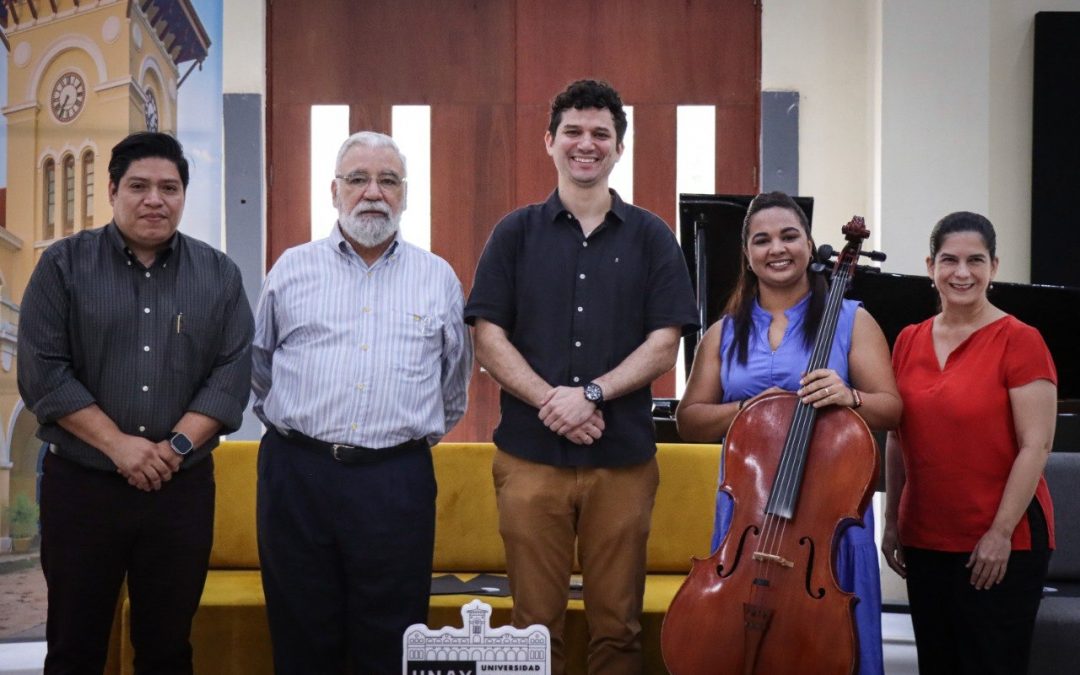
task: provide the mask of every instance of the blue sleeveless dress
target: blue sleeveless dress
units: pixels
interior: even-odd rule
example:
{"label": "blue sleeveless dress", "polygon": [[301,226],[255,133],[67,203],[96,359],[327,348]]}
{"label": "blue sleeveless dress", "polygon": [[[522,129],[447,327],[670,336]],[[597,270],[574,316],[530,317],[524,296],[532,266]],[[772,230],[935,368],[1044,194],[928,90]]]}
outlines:
{"label": "blue sleeveless dress", "polygon": [[[785,313],[788,325],[779,347],[773,352],[767,338],[772,316],[755,302],[749,339],[747,364],[740,364],[729,350],[734,339],[733,323],[726,318],[723,328],[720,351],[723,394],[722,403],[748,399],[774,385],[790,392],[800,388],[799,381],[809,361],[811,348],[803,341],[802,328],[810,297],[808,295]],[[860,659],[859,675],[884,675],[881,630],[881,590],[877,548],[874,538],[874,521],[872,504],[863,515],[865,527],[853,526],[845,529],[838,547],[837,562],[838,582],[843,589],[855,593],[859,599],[855,608],[856,628],[859,639]],[[856,311],[861,303],[851,300],[843,300],[835,338],[828,364],[850,386],[848,360]],[[732,517],[731,501],[727,493],[718,490],[711,551],[716,551],[729,527]],[[720,482],[724,478],[721,463]]]}

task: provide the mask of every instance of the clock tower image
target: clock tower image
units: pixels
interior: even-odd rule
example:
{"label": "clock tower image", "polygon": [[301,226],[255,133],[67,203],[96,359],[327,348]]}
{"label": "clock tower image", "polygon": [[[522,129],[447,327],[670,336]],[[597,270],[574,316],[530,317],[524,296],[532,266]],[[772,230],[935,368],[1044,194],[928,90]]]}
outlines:
{"label": "clock tower image", "polygon": [[[37,423],[21,403],[15,384],[15,353],[19,302],[35,264],[48,244],[79,230],[103,226],[111,219],[107,167],[111,148],[129,133],[146,129],[177,134],[177,93],[186,76],[206,58],[211,40],[189,0],[0,0],[0,35],[7,61],[7,104],[1,109],[7,125],[7,187],[0,190],[0,349],[0,506],[6,506],[18,492],[34,498],[35,469],[40,443],[33,437]],[[4,548],[4,523],[0,520],[0,549]]]}
{"label": "clock tower image", "polygon": [[107,164],[110,148],[127,134],[143,129],[177,134],[177,91],[187,73],[206,58],[210,41],[189,0],[18,0],[0,3],[0,25],[8,56],[8,105],[2,109],[8,126],[6,224],[8,233],[19,238],[21,246],[17,256],[0,258],[6,283],[13,294],[19,296],[42,250],[52,241],[81,229],[102,226],[109,220]]}

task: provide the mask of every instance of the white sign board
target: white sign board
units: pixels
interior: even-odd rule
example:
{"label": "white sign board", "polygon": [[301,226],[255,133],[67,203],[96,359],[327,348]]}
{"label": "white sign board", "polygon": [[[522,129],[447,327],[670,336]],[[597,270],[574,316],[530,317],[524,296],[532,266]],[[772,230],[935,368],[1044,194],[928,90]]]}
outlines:
{"label": "white sign board", "polygon": [[463,628],[445,627],[433,630],[422,624],[414,624],[405,631],[403,638],[403,675],[473,675],[507,673],[526,673],[532,675],[550,675],[550,635],[546,626],[536,625],[521,629],[508,626],[494,628],[490,626],[491,606],[479,600],[473,600],[462,607]]}

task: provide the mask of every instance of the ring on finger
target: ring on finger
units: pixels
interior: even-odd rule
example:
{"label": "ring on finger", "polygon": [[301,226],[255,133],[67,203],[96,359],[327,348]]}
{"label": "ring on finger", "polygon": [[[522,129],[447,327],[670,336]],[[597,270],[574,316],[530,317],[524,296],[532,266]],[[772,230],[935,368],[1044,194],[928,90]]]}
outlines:
{"label": "ring on finger", "polygon": [[825,387],[825,391],[826,397],[830,397],[831,396],[830,389],[829,387]]}

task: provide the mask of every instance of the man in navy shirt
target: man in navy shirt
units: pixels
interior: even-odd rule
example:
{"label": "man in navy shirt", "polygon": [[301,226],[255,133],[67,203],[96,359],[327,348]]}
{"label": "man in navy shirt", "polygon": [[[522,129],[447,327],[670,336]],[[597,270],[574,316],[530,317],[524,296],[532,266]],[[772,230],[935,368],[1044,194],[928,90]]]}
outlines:
{"label": "man in navy shirt", "polygon": [[608,186],[609,175],[621,155],[627,122],[618,93],[606,83],[584,80],[573,83],[553,101],[545,145],[558,173],[558,187],[545,202],[512,211],[495,227],[480,260],[465,315],[474,328],[477,359],[500,384],[502,418],[493,436],[498,449],[493,468],[502,535],[506,549],[515,627],[543,624],[551,630],[553,674],[565,671],[563,625],[576,544],[584,579],[583,591],[590,634],[589,673],[641,674],[640,617],[644,588],[646,545],[658,476],[649,384],[675,364],[680,335],[698,328],[689,275],[670,227],[655,215],[622,201]]}

